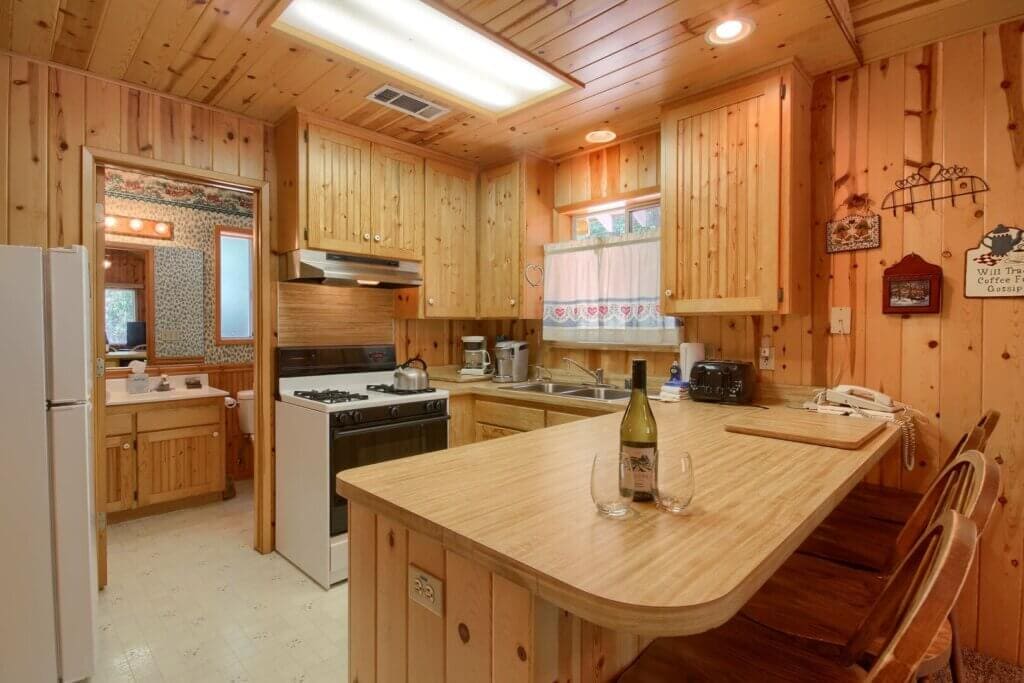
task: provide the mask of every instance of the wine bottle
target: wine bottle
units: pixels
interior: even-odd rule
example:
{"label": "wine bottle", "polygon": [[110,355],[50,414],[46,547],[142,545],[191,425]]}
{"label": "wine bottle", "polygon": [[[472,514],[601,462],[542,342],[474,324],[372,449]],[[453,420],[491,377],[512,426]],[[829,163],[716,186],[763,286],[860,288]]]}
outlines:
{"label": "wine bottle", "polygon": [[639,502],[654,501],[654,481],[658,456],[657,447],[657,425],[648,400],[646,360],[636,359],[632,361],[632,393],[620,426],[620,459],[624,461],[633,477],[633,500]]}

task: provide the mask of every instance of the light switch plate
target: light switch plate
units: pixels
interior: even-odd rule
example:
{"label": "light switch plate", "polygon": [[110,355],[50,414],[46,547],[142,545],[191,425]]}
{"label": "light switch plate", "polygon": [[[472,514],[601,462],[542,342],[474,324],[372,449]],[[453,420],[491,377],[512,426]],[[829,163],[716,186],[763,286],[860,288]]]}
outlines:
{"label": "light switch plate", "polygon": [[852,333],[852,313],[850,307],[832,307],[830,319],[830,332],[834,335],[848,335]]}
{"label": "light switch plate", "polygon": [[426,608],[440,617],[444,617],[444,585],[442,580],[409,563],[408,570],[409,596],[412,601]]}

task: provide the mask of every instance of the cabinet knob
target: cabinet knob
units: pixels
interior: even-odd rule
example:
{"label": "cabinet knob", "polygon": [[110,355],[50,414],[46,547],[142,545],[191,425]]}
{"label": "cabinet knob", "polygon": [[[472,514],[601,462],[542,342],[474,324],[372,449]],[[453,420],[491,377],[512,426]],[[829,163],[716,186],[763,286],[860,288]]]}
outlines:
{"label": "cabinet knob", "polygon": [[666,297],[671,297],[673,293],[674,292],[670,289],[666,289],[664,293]]}
{"label": "cabinet knob", "polygon": [[126,442],[122,444],[121,448],[124,450],[130,450],[131,446],[130,442]]}
{"label": "cabinet knob", "polygon": [[364,241],[366,241],[370,240],[371,236],[370,233],[364,233],[363,236]]}
{"label": "cabinet knob", "polygon": [[514,307],[516,304],[516,299],[512,298],[510,298],[509,301],[509,305]]}
{"label": "cabinet knob", "polygon": [[212,434],[213,437],[219,437],[219,431],[214,431]]}
{"label": "cabinet knob", "polygon": [[428,298],[428,304],[432,306],[433,305],[435,305],[435,299],[433,298]]}
{"label": "cabinet knob", "polygon": [[373,239],[374,239],[375,242],[380,242],[381,240],[382,239],[380,234],[376,234]]}

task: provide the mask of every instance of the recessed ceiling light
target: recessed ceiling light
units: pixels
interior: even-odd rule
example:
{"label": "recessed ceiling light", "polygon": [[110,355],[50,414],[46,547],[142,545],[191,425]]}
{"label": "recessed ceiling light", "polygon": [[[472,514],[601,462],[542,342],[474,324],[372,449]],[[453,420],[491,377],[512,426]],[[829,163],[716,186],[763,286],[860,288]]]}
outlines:
{"label": "recessed ceiling light", "polygon": [[585,138],[588,143],[607,143],[613,141],[616,137],[616,133],[610,130],[595,130],[586,134]]}
{"label": "recessed ceiling light", "polygon": [[132,230],[136,231],[140,231],[144,225],[141,219],[134,218],[129,221],[129,226]]}
{"label": "recessed ceiling light", "polygon": [[106,228],[114,228],[117,224],[117,218],[113,216],[106,216],[104,219],[104,224]]}
{"label": "recessed ceiling light", "polygon": [[750,35],[755,27],[753,21],[749,19],[740,17],[721,21],[708,30],[705,36],[707,42],[713,45],[724,45],[737,42],[744,39]]}
{"label": "recessed ceiling light", "polygon": [[455,100],[470,109],[493,115],[502,115],[541,99],[582,85],[577,81],[528,57],[524,54],[421,0],[294,0],[273,23],[274,28],[323,49],[331,51],[381,72],[403,79],[443,97]]}

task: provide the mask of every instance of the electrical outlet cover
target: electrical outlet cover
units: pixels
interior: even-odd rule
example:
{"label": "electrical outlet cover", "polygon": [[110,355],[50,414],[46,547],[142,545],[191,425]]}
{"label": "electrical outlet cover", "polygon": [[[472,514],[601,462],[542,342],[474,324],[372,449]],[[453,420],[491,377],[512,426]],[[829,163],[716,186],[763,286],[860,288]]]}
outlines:
{"label": "electrical outlet cover", "polygon": [[409,596],[412,601],[426,608],[440,617],[444,617],[444,585],[442,580],[417,567],[412,564],[408,564],[408,573]]}

